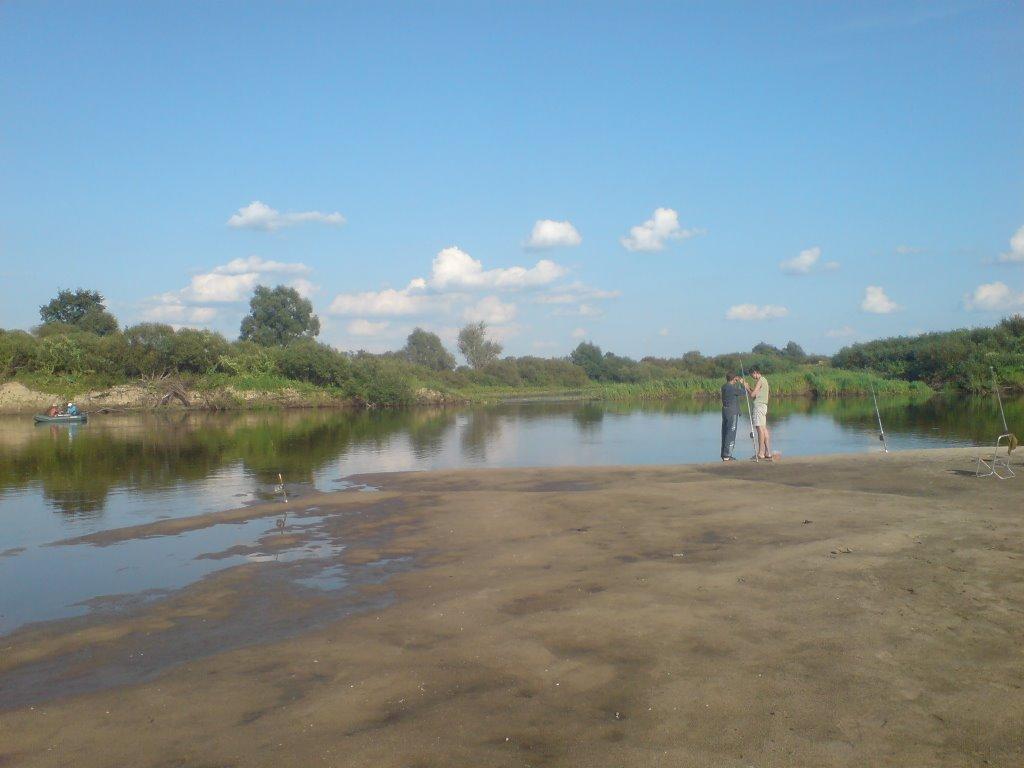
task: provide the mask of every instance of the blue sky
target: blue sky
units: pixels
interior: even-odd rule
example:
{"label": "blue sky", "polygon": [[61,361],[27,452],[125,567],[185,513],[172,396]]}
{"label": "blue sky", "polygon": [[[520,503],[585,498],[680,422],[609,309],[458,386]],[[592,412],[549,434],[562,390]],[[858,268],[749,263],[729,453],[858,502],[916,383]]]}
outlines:
{"label": "blue sky", "polygon": [[1024,307],[1024,10],[1020,3],[415,3],[50,3],[14,1],[0,5],[0,326],[28,328],[58,287],[98,287],[123,325],[149,319],[215,328],[235,337],[252,285],[289,283],[308,294],[325,324],[322,339],[345,349],[396,349],[415,324],[451,337],[464,321],[484,318],[514,354],[566,354],[582,337],[631,356],[743,350],[762,340],[828,352],[856,339],[982,324]]}

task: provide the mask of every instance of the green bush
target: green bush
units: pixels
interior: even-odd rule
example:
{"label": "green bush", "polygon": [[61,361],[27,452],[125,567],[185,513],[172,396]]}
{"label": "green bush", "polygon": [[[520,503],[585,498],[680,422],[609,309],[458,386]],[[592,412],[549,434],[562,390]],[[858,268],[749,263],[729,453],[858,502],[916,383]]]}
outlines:
{"label": "green bush", "polygon": [[308,382],[318,385],[343,387],[352,379],[351,364],[347,357],[329,346],[310,340],[300,340],[287,345],[280,350],[277,364],[281,374],[291,379]]}
{"label": "green bush", "polygon": [[182,328],[175,332],[170,344],[170,363],[172,368],[178,372],[204,374],[215,370],[221,358],[229,352],[231,346],[221,334],[205,330]]}
{"label": "green bush", "polygon": [[35,370],[39,351],[39,344],[36,338],[23,331],[6,331],[0,330],[0,377],[9,377],[21,371]]}
{"label": "green bush", "polygon": [[415,394],[414,384],[400,365],[396,365],[394,361],[367,355],[357,357],[353,364],[353,377],[348,390],[349,394],[365,404],[377,406],[384,405],[408,405],[414,402]]}
{"label": "green bush", "polygon": [[143,323],[127,328],[124,332],[128,347],[127,360],[127,369],[130,376],[161,376],[173,371],[175,330],[169,325],[156,323]]}
{"label": "green bush", "polygon": [[275,348],[262,346],[253,342],[241,341],[232,344],[228,353],[222,356],[218,362],[218,368],[229,374],[249,376],[262,376],[273,375],[278,372],[277,360],[278,352]]}

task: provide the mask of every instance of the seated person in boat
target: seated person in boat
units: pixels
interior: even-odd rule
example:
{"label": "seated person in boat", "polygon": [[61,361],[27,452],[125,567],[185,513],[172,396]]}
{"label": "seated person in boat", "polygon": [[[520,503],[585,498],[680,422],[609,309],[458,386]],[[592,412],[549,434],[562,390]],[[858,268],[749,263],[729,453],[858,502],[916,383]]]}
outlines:
{"label": "seated person in boat", "polygon": [[77,406],[73,403],[69,402],[67,405],[67,409],[66,414],[69,416],[79,416],[79,410]]}
{"label": "seated person in boat", "polygon": [[54,417],[58,415],[60,411],[56,404],[52,404],[47,411],[46,414],[49,417]]}

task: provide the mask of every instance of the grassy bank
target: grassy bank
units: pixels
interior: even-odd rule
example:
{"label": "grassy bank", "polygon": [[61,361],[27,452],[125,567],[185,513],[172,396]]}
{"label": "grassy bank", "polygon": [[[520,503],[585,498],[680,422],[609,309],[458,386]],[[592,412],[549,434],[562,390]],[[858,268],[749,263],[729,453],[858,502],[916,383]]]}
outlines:
{"label": "grassy bank", "polygon": [[[84,401],[90,407],[152,408],[173,384],[182,387],[195,407],[228,409],[248,407],[303,406],[359,407],[367,405],[387,407],[420,404],[493,402],[512,399],[559,398],[598,400],[662,400],[676,398],[717,398],[722,380],[709,377],[679,377],[632,383],[590,382],[578,387],[487,384],[452,381],[453,376],[425,375],[407,376],[386,385],[369,383],[363,391],[373,391],[375,400],[353,396],[351,390],[296,380],[277,374],[243,374],[213,373],[167,379],[129,379],[87,374],[54,375],[36,372],[17,375],[13,380],[39,396],[23,407],[6,407],[10,410],[22,410],[48,399]],[[872,389],[881,396],[928,396],[932,391],[922,383],[888,379],[872,374],[834,369],[820,366],[807,367],[770,376],[773,396],[830,398],[868,395]]]}
{"label": "grassy bank", "polygon": [[[513,387],[473,387],[457,390],[457,395],[470,401],[539,397],[576,397],[582,399],[609,400],[652,400],[691,397],[702,398],[717,398],[723,382],[719,378],[691,377],[666,379],[634,383],[591,383],[578,389]],[[879,396],[929,396],[933,391],[921,382],[909,382],[886,378],[867,373],[815,368],[777,374],[769,377],[773,395],[779,397],[811,397],[826,398],[869,395],[872,388]]]}

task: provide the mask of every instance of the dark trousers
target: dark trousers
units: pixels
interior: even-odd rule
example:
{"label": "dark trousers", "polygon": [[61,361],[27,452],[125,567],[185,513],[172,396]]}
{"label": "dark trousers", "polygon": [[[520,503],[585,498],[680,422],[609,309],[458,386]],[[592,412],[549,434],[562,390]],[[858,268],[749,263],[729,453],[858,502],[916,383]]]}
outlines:
{"label": "dark trousers", "polygon": [[735,446],[739,416],[739,413],[733,413],[722,411],[722,418],[721,447],[721,458],[732,458],[733,450]]}

